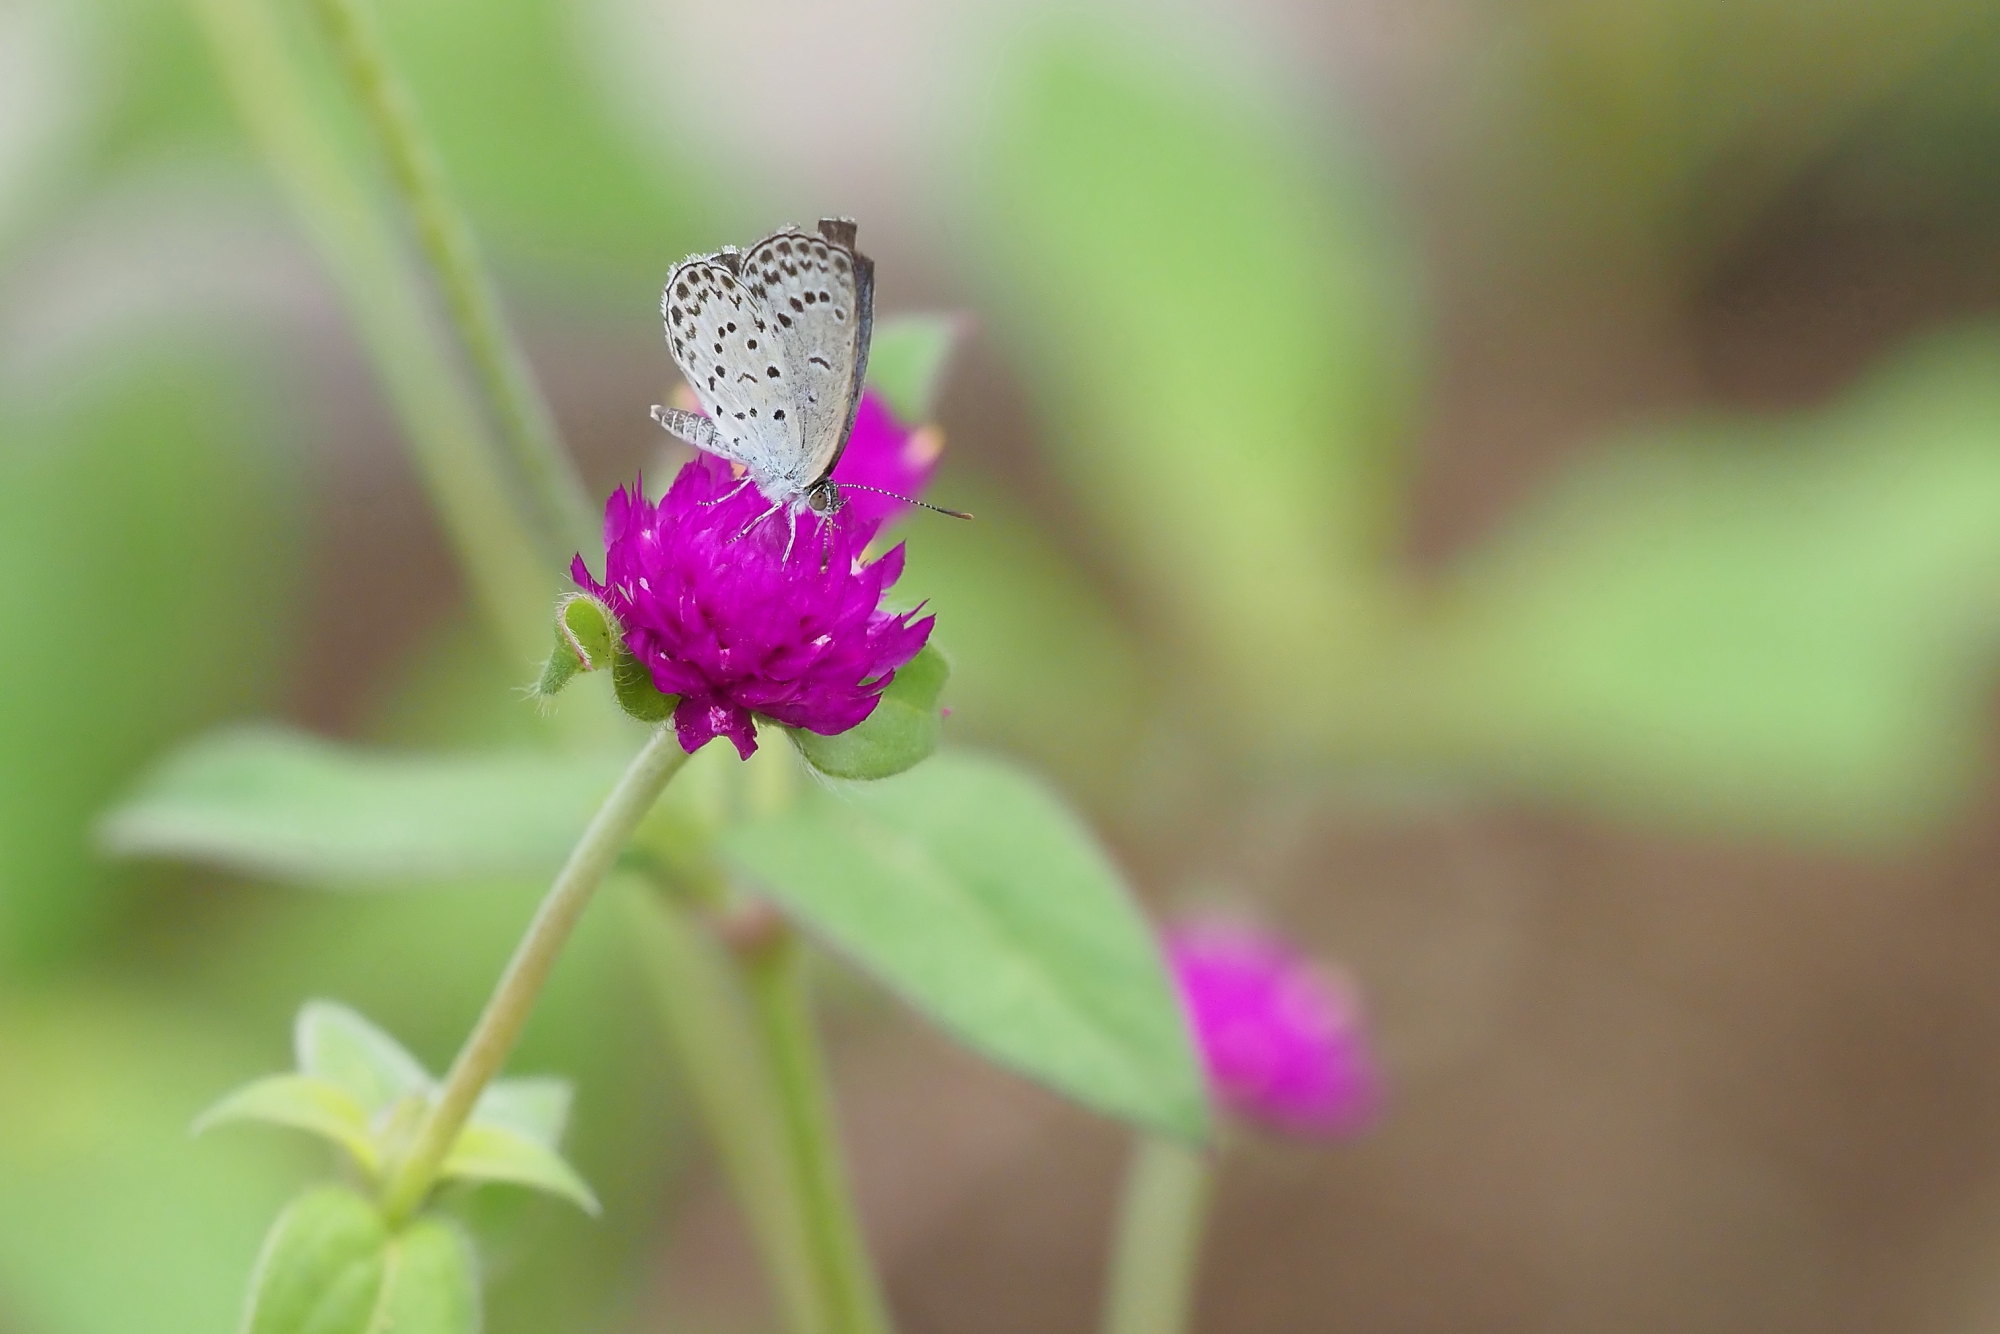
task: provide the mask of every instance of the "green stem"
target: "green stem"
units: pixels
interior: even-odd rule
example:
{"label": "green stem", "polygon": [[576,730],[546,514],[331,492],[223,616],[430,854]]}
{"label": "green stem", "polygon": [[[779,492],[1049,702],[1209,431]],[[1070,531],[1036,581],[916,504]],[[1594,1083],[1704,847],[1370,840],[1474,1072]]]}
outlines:
{"label": "green stem", "polygon": [[802,946],[794,932],[780,926],[774,938],[760,942],[742,955],[745,984],[763,1038],[775,1084],[788,1165],[803,1218],[807,1246],[825,1306],[828,1334],[887,1334],[891,1327],[851,1202],[831,1102],[808,999]]}
{"label": "green stem", "polygon": [[559,954],[587,904],[670,779],[684,766],[688,758],[671,726],[655,730],[593,818],[556,877],[403,1157],[389,1174],[383,1197],[383,1209],[392,1221],[406,1218],[423,1202],[483,1089],[498,1073],[513,1048]]}
{"label": "green stem", "polygon": [[1181,1334],[1187,1328],[1201,1236],[1212,1183],[1209,1160],[1201,1151],[1163,1137],[1145,1136],[1136,1143],[1128,1173],[1115,1244],[1101,1334]]}
{"label": "green stem", "polygon": [[481,414],[459,378],[451,350],[424,307],[421,276],[321,112],[276,5],[267,0],[191,0],[239,112],[329,270],[410,441],[416,461],[477,600],[518,661],[537,662],[546,653],[547,611],[559,567],[546,564],[548,544],[518,502]]}
{"label": "green stem", "polygon": [[554,545],[542,554],[560,569],[574,550],[586,549],[596,536],[587,494],[559,438],[553,415],[529,368],[523,349],[509,326],[470,225],[446,188],[438,157],[416,114],[414,102],[389,62],[380,36],[361,0],[314,0],[314,9],[338,57],[342,71],[361,106],[422,249],[517,470],[538,508],[542,535]]}
{"label": "green stem", "polygon": [[664,1023],[688,1080],[690,1091],[738,1200],[778,1300],[787,1329],[794,1334],[829,1334],[816,1272],[805,1238],[803,1210],[786,1167],[773,1078],[742,1002],[733,959],[685,909],[662,892],[627,896],[635,942],[644,955]]}

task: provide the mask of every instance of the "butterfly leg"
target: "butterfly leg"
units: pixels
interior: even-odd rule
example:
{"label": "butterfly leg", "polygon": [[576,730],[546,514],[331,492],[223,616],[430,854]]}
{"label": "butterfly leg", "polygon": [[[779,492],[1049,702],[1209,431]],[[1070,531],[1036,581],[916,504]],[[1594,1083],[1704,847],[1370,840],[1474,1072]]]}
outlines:
{"label": "butterfly leg", "polygon": [[746,536],[765,520],[784,508],[784,502],[775,503],[745,524],[730,541],[734,542]]}
{"label": "butterfly leg", "polygon": [[741,493],[754,480],[747,473],[737,481],[736,485],[729,490],[724,495],[696,503],[703,507],[711,507],[725,503]]}

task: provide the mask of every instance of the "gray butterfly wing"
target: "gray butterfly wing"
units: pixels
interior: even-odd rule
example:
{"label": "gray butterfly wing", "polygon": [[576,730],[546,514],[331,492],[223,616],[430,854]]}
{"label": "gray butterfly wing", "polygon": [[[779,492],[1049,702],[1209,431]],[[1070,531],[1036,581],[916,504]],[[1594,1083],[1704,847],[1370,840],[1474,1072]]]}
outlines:
{"label": "gray butterfly wing", "polygon": [[801,455],[792,481],[804,488],[829,474],[845,446],[858,406],[872,331],[873,263],[854,249],[856,226],[851,220],[822,220],[818,236],[788,227],[760,241],[741,257],[741,279],[779,337],[798,380],[791,385],[802,422]]}
{"label": "gray butterfly wing", "polygon": [[806,422],[797,405],[803,397],[790,351],[761,299],[752,295],[734,271],[742,257],[729,250],[714,255],[689,257],[673,269],[663,293],[661,306],[667,340],[675,361],[709,418],[709,427],[696,426],[686,415],[667,408],[655,412],[662,425],[693,445],[743,466],[771,500],[789,499],[800,487],[795,478],[805,447]]}

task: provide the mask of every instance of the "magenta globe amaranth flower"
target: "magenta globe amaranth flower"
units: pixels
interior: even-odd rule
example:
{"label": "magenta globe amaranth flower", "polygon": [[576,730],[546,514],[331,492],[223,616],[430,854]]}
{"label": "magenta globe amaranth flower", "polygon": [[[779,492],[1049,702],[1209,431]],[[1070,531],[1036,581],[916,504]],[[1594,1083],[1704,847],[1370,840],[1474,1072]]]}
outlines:
{"label": "magenta globe amaranth flower", "polygon": [[[883,610],[882,598],[904,568],[901,545],[870,561],[865,551],[890,510],[853,504],[830,522],[813,513],[764,515],[770,504],[753,486],[741,486],[727,464],[705,453],[685,464],[659,502],[648,501],[639,487],[617,489],[606,504],[604,579],[595,581],[580,554],[571,568],[577,584],[602,600],[617,618],[627,647],[662,693],[679,698],[672,717],[682,746],[690,752],[717,736],[726,736],[745,758],[756,749],[755,717],[828,736],[845,731],[867,719],[897,669],[910,661],[927,643],[935,618]],[[879,405],[866,398],[834,480],[875,482],[878,476],[917,486],[927,479],[930,460],[907,457],[910,439]]]}
{"label": "magenta globe amaranth flower", "polygon": [[1274,936],[1233,920],[1201,919],[1176,926],[1166,934],[1167,957],[1191,1021],[1214,1095],[1227,1109],[1263,1125],[1301,1135],[1336,1136],[1357,1133],[1373,1123],[1382,1105],[1382,1077],[1368,1042],[1353,986]]}

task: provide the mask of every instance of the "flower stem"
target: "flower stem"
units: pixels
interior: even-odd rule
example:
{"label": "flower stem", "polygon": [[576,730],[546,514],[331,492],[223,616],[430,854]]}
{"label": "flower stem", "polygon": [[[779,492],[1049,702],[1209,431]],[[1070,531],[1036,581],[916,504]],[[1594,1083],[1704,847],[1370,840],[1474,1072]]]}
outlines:
{"label": "flower stem", "polygon": [[806,1241],[803,1209],[789,1173],[771,1072],[743,1004],[732,957],[667,892],[628,896],[635,942],[644,954],[664,1023],[689,1081],[689,1087],[747,1222],[791,1334],[829,1334],[813,1258]]}
{"label": "flower stem", "polygon": [[190,0],[226,84],[251,134],[338,287],[373,365],[404,428],[417,463],[475,597],[516,659],[537,661],[547,651],[547,609],[559,567],[546,564],[548,542],[518,501],[476,402],[470,397],[421,296],[422,284],[401,242],[318,106],[278,7],[265,0]]}
{"label": "flower stem", "polygon": [[1203,1225],[1212,1183],[1209,1161],[1201,1151],[1160,1136],[1143,1136],[1135,1145],[1126,1181],[1100,1334],[1182,1334],[1187,1326]]}
{"label": "flower stem", "polygon": [[586,549],[594,536],[593,515],[582,484],[560,441],[552,413],[506,320],[471,227],[447,190],[438,157],[417,116],[414,103],[392,65],[363,0],[314,0],[313,8],[337,56],[342,73],[361,106],[435,280],[518,473],[538,510],[542,534],[555,545],[543,554],[559,569],[574,550]]}
{"label": "flower stem", "polygon": [[802,946],[795,933],[780,923],[771,935],[740,955],[750,1004],[762,1033],[776,1088],[781,1127],[794,1190],[803,1214],[806,1242],[823,1301],[828,1334],[888,1334],[891,1325],[857,1221],[843,1167],[831,1102],[808,1001]]}
{"label": "flower stem", "polygon": [[671,726],[655,730],[598,810],[555,879],[403,1157],[389,1173],[383,1196],[384,1213],[393,1221],[403,1220],[422,1204],[483,1089],[497,1075],[512,1050],[560,952],[592,896],[608,874],[629,839],[668,782],[688,761]]}

